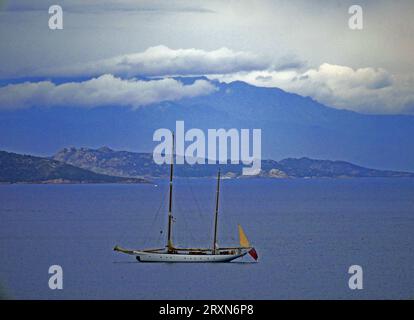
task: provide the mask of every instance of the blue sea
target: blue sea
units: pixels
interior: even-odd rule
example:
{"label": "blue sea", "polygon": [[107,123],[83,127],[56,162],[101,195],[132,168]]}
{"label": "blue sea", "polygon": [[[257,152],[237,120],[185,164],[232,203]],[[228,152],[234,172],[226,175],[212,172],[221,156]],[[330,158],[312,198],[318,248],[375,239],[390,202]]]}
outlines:
{"label": "blue sea", "polygon": [[[115,245],[130,248],[164,247],[167,216],[167,184],[160,180],[157,185],[0,185],[0,290],[3,297],[23,299],[414,299],[414,179],[361,178],[357,179],[243,179],[222,181],[219,218],[219,246],[238,245],[237,224],[241,223],[247,236],[260,255],[257,263],[248,256],[232,263],[198,264],[139,263],[132,257],[112,251]],[[173,239],[176,246],[211,246],[214,208],[215,179],[176,179],[174,193],[174,221]],[[63,270],[63,290],[51,290],[48,285],[49,275],[48,270],[51,265],[60,265]],[[350,290],[348,268],[352,265],[360,265],[363,270],[363,290]]]}

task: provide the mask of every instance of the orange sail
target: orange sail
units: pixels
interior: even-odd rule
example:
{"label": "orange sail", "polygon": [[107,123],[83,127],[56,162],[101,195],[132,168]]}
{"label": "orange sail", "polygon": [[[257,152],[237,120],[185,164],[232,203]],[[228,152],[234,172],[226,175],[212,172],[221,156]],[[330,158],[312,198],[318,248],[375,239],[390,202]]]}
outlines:
{"label": "orange sail", "polygon": [[250,244],[241,226],[242,225],[238,225],[239,236],[240,246],[244,248],[249,248],[250,246]]}
{"label": "orange sail", "polygon": [[[239,225],[238,224],[239,236],[240,246],[244,248],[250,248],[251,246],[241,226]],[[251,248],[248,252],[252,257],[252,258],[256,260],[258,259],[258,255],[255,249],[253,248]]]}

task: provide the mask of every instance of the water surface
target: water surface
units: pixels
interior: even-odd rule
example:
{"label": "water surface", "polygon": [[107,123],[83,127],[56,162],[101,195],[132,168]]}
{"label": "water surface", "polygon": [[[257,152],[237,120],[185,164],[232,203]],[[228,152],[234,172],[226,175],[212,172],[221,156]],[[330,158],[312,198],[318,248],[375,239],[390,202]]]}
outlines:
{"label": "water surface", "polygon": [[[208,264],[147,264],[137,262],[133,257],[117,253],[112,250],[116,244],[129,248],[164,247],[167,200],[167,185],[162,180],[157,187],[150,185],[0,185],[0,282],[8,297],[28,299],[98,299],[300,299],[386,298],[399,299],[414,298],[414,179],[372,179],[330,179],[286,180],[256,179],[224,180],[222,186],[219,232],[219,244],[225,246],[238,244],[237,224],[240,223],[259,254],[259,262],[254,264],[249,256],[232,263]],[[174,202],[174,243],[183,246],[211,246],[215,189],[215,179],[176,179]],[[364,272],[364,290],[352,291],[348,288],[348,267],[354,264],[362,265]],[[64,275],[64,289],[51,291],[48,286],[48,267],[54,264],[62,265]]]}

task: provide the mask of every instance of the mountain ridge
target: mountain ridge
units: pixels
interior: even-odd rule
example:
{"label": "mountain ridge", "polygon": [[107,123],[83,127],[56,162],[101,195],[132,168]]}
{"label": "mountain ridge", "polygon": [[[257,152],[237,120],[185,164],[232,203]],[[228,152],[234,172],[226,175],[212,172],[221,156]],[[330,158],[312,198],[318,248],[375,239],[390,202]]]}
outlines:
{"label": "mountain ridge", "polygon": [[[87,148],[65,148],[55,154],[52,159],[90,170],[98,173],[129,177],[145,176],[143,177],[168,177],[169,165],[158,165],[154,163],[151,153],[138,153],[127,151],[116,151],[106,147],[102,147],[97,149]],[[259,177],[282,178],[292,178],[327,177],[333,178],[352,177],[414,177],[414,173],[408,172],[370,169],[344,161],[336,160],[317,160],[306,157],[299,158],[287,158],[279,161],[271,160],[262,160],[262,172],[258,175]],[[185,164],[175,166],[175,175],[186,177],[212,177],[216,175],[218,168],[222,170],[223,175],[230,178],[242,177],[242,170],[244,166],[240,164],[235,165],[228,162],[228,164],[208,164],[202,165],[198,164],[192,165]]]}
{"label": "mountain ridge", "polygon": [[[160,128],[174,129],[176,120],[184,120],[186,129],[199,128],[205,132],[209,129],[250,128],[258,128],[262,130],[262,152],[263,158],[273,159],[309,157],[315,159],[341,159],[367,167],[379,169],[392,169],[404,171],[414,171],[414,119],[412,115],[368,115],[342,109],[337,109],[321,104],[314,99],[287,92],[281,89],[258,87],[239,81],[226,83],[213,80],[214,85],[219,89],[209,95],[164,102],[134,109],[117,106],[111,106],[96,108],[73,108],[69,107],[53,108],[34,108],[9,112],[0,112],[0,145],[2,149],[23,150],[30,153],[48,155],[68,145],[86,145],[95,147],[107,144],[118,150],[153,150],[155,145],[153,138],[154,131]],[[198,78],[179,78],[189,84]]]}

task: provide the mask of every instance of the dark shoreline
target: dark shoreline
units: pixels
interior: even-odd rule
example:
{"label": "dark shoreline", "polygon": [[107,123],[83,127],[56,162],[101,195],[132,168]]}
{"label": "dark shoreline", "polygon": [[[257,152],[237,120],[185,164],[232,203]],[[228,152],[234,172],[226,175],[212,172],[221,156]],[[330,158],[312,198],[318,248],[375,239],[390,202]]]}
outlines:
{"label": "dark shoreline", "polygon": [[[163,177],[150,177],[153,181],[149,180],[141,181],[123,181],[111,182],[89,181],[63,181],[59,182],[51,181],[26,181],[10,182],[0,181],[0,185],[97,185],[112,184],[110,185],[119,184],[126,185],[137,184],[158,185],[154,181],[163,181],[167,178]],[[414,179],[414,177],[410,176],[398,176],[374,177],[370,176],[366,177],[355,177],[351,176],[347,177],[286,177],[282,178],[268,177],[262,177],[243,177],[225,178],[222,180],[245,180],[249,179],[272,180],[316,180],[320,179],[327,180],[347,180],[370,179]],[[192,180],[201,179],[215,179],[215,177],[207,176],[205,177],[176,177],[175,180],[184,180],[188,179]]]}

